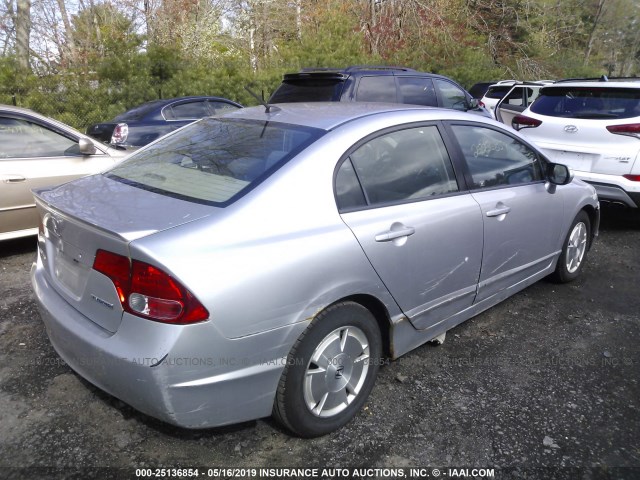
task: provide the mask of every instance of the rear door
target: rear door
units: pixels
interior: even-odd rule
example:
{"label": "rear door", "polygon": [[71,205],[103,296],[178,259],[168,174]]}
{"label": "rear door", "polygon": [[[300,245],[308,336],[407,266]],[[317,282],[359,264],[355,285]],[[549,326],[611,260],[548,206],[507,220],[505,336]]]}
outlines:
{"label": "rear door", "polygon": [[459,154],[464,158],[467,168],[465,175],[473,197],[480,204],[484,225],[484,244],[482,265],[476,302],[483,300],[542,272],[550,266],[556,253],[555,246],[559,244],[563,211],[562,198],[558,190],[549,187],[545,181],[543,161],[535,151],[519,139],[502,131],[488,126],[465,122],[450,124],[450,130],[460,148]]}
{"label": "rear door", "polygon": [[378,133],[355,148],[342,162],[336,176],[336,198],[342,218],[355,235],[368,259],[398,304],[417,329],[425,329],[470,306],[474,300],[481,263],[483,226],[479,205],[468,192],[461,191],[448,153],[443,142],[438,126],[431,124]]}
{"label": "rear door", "polygon": [[103,170],[112,165],[114,161],[111,157],[99,151],[94,155],[84,155],[79,152],[78,138],[41,121],[18,114],[8,113],[0,113],[0,235],[37,228],[38,218],[31,189],[55,185],[86,175]]}
{"label": "rear door", "polygon": [[495,108],[495,116],[497,120],[509,126],[515,116],[521,114],[537,97],[542,85],[532,84],[519,84],[513,86],[509,92],[501,99],[498,102]]}

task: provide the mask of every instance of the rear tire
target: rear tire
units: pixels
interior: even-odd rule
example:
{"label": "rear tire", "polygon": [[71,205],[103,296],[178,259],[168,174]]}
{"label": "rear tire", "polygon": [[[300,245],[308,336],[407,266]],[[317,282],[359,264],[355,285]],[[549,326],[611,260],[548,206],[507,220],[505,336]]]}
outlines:
{"label": "rear tire", "polygon": [[585,211],[580,211],[572,223],[566,238],[564,242],[562,251],[557,264],[556,269],[550,278],[557,283],[566,283],[575,280],[581,273],[585,263],[591,237],[591,226],[589,216]]}
{"label": "rear tire", "polygon": [[363,406],[375,382],[381,355],[381,336],[376,320],[368,309],[359,304],[349,301],[333,305],[317,315],[297,341],[290,353],[278,386],[273,411],[274,418],[298,436],[310,438],[330,433],[348,423]]}

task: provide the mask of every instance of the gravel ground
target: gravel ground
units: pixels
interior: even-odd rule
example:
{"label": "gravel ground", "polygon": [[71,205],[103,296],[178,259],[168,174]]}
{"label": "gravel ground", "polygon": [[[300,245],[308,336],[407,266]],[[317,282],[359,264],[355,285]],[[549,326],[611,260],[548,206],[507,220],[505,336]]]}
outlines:
{"label": "gravel ground", "polygon": [[[496,478],[640,478],[640,357],[639,352],[640,212],[604,207],[601,236],[591,251],[583,276],[573,284],[557,285],[542,281],[449,332],[443,346],[426,345],[383,367],[365,409],[346,428],[320,439],[306,440],[291,437],[268,418],[222,429],[191,431],[170,426],[139,413],[78,377],[60,360],[49,343],[31,292],[28,273],[35,254],[35,238],[0,243],[0,478],[86,478],[93,475],[135,477],[135,468],[176,467],[270,467],[371,468],[421,466],[440,467],[444,476],[456,476],[449,468],[494,468]],[[85,470],[94,467],[117,467],[124,470]]]}

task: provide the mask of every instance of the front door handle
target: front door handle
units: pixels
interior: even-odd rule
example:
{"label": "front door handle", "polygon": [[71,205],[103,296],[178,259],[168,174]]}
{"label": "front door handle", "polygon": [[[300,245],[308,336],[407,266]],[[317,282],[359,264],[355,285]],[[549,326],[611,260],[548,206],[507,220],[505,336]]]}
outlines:
{"label": "front door handle", "polygon": [[487,217],[496,217],[502,215],[504,215],[510,212],[510,207],[509,207],[505,205],[502,205],[492,210],[487,211],[486,214]]}
{"label": "front door handle", "polygon": [[388,230],[388,231],[380,233],[375,236],[375,242],[385,242],[412,235],[415,233],[415,228],[402,226],[401,228]]}
{"label": "front door handle", "polygon": [[16,183],[25,182],[26,178],[22,176],[18,175],[8,174],[10,175],[4,175],[0,176],[1,177],[4,183]]}

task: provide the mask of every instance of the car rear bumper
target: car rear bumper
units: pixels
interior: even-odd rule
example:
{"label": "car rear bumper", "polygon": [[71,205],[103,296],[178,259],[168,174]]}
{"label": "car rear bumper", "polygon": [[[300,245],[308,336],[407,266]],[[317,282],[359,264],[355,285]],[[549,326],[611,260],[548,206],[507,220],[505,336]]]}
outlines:
{"label": "car rear bumper", "polygon": [[189,326],[167,325],[126,314],[117,332],[113,334],[103,329],[80,313],[62,298],[51,285],[38,259],[31,269],[31,279],[40,312],[52,345],[63,360],[81,376],[101,389],[143,412],[166,422],[186,428],[205,428],[246,421],[271,415],[276,390],[289,350],[308,322],[303,322],[286,327],[232,340],[220,335],[211,321]]}

